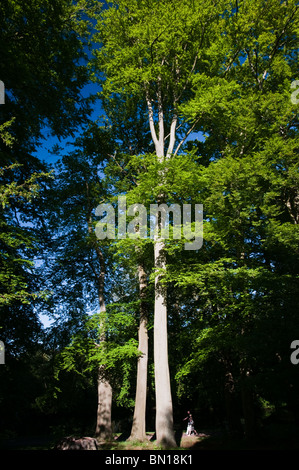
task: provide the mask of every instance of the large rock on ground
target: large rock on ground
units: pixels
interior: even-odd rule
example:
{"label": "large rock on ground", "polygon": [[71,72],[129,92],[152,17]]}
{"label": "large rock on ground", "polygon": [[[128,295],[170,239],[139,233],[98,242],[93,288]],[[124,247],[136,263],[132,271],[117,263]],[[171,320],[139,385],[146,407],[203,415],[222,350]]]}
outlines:
{"label": "large rock on ground", "polygon": [[72,437],[65,437],[60,440],[55,447],[55,450],[98,450],[96,439],[89,437],[76,438]]}

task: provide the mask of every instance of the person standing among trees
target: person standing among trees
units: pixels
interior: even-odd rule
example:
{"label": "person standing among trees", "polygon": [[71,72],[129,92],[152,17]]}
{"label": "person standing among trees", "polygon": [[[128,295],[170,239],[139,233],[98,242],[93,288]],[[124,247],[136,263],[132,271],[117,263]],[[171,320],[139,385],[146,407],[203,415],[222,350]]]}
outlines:
{"label": "person standing among trees", "polygon": [[187,426],[187,430],[186,434],[189,435],[191,435],[193,432],[196,436],[197,434],[197,432],[194,427],[194,423],[191,412],[189,411],[187,411],[187,417],[183,419],[185,420],[183,421],[188,420]]}

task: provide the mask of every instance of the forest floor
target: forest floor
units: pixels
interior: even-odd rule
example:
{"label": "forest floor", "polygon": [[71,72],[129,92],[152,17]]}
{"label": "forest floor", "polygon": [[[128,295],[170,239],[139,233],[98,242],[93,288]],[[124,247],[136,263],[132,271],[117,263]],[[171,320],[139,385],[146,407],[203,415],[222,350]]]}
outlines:
{"label": "forest floor", "polygon": [[[109,449],[122,450],[157,450],[158,448],[156,444],[155,437],[155,432],[150,433],[150,431],[147,435],[147,441],[141,443],[134,441],[122,440],[122,436],[115,436],[115,443],[109,445]],[[177,449],[191,449],[195,444],[200,442],[209,436],[205,433],[201,433],[197,435],[187,436],[184,432],[180,439],[180,443]],[[107,449],[106,444],[102,447]]]}
{"label": "forest floor", "polygon": [[[176,434],[176,440],[179,446],[175,450],[198,450],[206,451],[229,450],[237,451],[242,450],[299,450],[298,428],[293,428],[288,425],[283,427],[281,424],[277,427],[271,427],[271,434],[268,430],[254,439],[249,441],[241,438],[238,439],[230,437],[223,429],[213,429],[199,430],[198,434],[189,436],[185,432],[179,431]],[[0,439],[0,450],[51,450],[55,448],[55,443],[51,437],[47,436],[28,436],[23,438],[19,437],[8,439]],[[156,441],[156,437],[154,432],[148,432],[146,441],[142,443],[128,440],[128,435],[122,434],[115,434],[113,441],[98,445],[99,451],[104,450],[122,451],[125,450],[159,450]]]}
{"label": "forest floor", "polygon": [[[211,429],[207,430],[202,430],[196,435],[189,436],[184,432],[176,434],[176,440],[179,446],[174,450],[201,450],[206,451],[229,450],[237,451],[242,450],[299,450],[299,446],[298,433],[294,434],[292,439],[278,433],[273,436],[264,437],[258,436],[254,439],[248,440],[244,438],[233,438],[222,429]],[[106,444],[99,447],[105,450],[158,450],[155,438],[155,433],[147,433],[148,441],[141,443],[126,440],[120,435],[116,435],[114,443]]]}
{"label": "forest floor", "polygon": [[[118,434],[114,435],[114,439],[112,442],[98,443],[98,450],[113,450],[117,451],[128,450],[160,450],[156,443],[155,432],[147,432],[147,441],[141,442],[128,440],[125,435]],[[50,450],[54,447],[53,442],[46,437],[29,437],[21,437],[9,439],[5,439],[0,442],[0,450]],[[202,432],[197,435],[188,436],[185,432],[180,436],[176,436],[178,444],[177,450],[190,450],[200,445],[205,441],[208,441],[212,436],[216,437],[215,433],[211,432]],[[217,445],[215,441],[213,446]],[[202,448],[208,447],[207,445]]]}
{"label": "forest floor", "polygon": [[[46,436],[45,437],[31,436],[19,437],[9,439],[5,439],[0,442],[0,450],[50,450],[54,447],[51,439]],[[98,445],[99,450],[113,450],[117,451],[126,450],[158,450],[156,443],[154,431],[147,433],[147,440],[144,442],[132,441],[128,440],[119,434],[115,434],[113,442],[106,442]],[[185,434],[182,435],[179,447],[177,449],[191,449],[195,444],[200,442],[209,435],[202,433],[197,436],[188,436]]]}

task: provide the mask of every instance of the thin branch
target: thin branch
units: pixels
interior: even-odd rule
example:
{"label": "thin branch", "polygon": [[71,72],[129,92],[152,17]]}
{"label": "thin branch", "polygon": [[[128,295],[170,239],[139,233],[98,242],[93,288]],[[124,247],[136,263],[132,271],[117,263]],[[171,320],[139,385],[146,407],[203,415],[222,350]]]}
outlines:
{"label": "thin branch", "polygon": [[158,112],[159,132],[159,140],[158,138],[159,144],[159,149],[161,153],[162,154],[158,156],[163,156],[164,142],[164,117],[162,101],[162,100],[161,78],[162,77],[158,77],[158,90],[157,94],[158,106]]}
{"label": "thin branch", "polygon": [[150,130],[152,138],[153,141],[156,148],[157,148],[159,144],[155,129],[154,122],[153,111],[152,102],[149,96],[149,93],[148,86],[145,85],[145,93],[148,110],[149,122]]}
{"label": "thin branch", "polygon": [[199,56],[198,57],[199,52],[200,51],[198,51],[195,56],[195,58],[193,64],[183,87],[180,94],[179,95],[175,100],[175,102],[178,102],[181,98],[183,94],[186,89],[192,75],[195,69]]}
{"label": "thin branch", "polygon": [[186,133],[182,140],[179,143],[174,153],[174,156],[176,156],[180,148],[183,144],[187,138],[192,132],[196,126],[200,119],[201,118],[197,118],[193,124]]}
{"label": "thin branch", "polygon": [[170,129],[170,137],[169,144],[167,152],[167,158],[172,154],[174,147],[176,135],[176,126],[178,118],[177,114],[175,113],[174,112]]}
{"label": "thin branch", "polygon": [[240,49],[238,49],[231,60],[230,61],[224,72],[224,77],[228,71],[229,71],[235,60],[239,54],[240,53]]}

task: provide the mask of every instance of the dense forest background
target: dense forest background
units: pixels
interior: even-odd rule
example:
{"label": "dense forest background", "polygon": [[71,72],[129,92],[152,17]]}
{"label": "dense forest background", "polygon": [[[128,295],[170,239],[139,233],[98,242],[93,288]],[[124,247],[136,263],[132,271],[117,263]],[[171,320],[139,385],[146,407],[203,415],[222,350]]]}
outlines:
{"label": "dense forest background", "polygon": [[[2,0],[0,6],[0,78],[5,88],[5,102],[0,105],[0,338],[5,348],[5,363],[0,365],[0,435],[4,449],[6,440],[24,436],[50,436],[54,440],[66,435],[108,437],[117,432],[143,440],[147,431],[156,432],[161,446],[173,444],[173,431],[185,429],[186,410],[192,410],[197,431],[219,429],[235,439],[266,442],[274,447],[296,447],[299,421],[299,367],[296,349],[299,345],[298,308],[299,293],[298,50],[298,7],[294,0],[223,1],[179,0],[123,0],[115,2],[56,0]],[[199,249],[186,250],[184,237],[159,241],[148,238],[121,237],[118,207],[120,195],[126,196],[127,205],[141,204],[148,209],[152,203],[203,205],[203,243]],[[105,203],[116,209],[115,238],[96,236],[100,217],[97,207]],[[159,420],[164,404],[172,403],[163,422]],[[155,354],[160,343],[169,347],[164,356]],[[131,212],[126,221],[137,221]]]}

